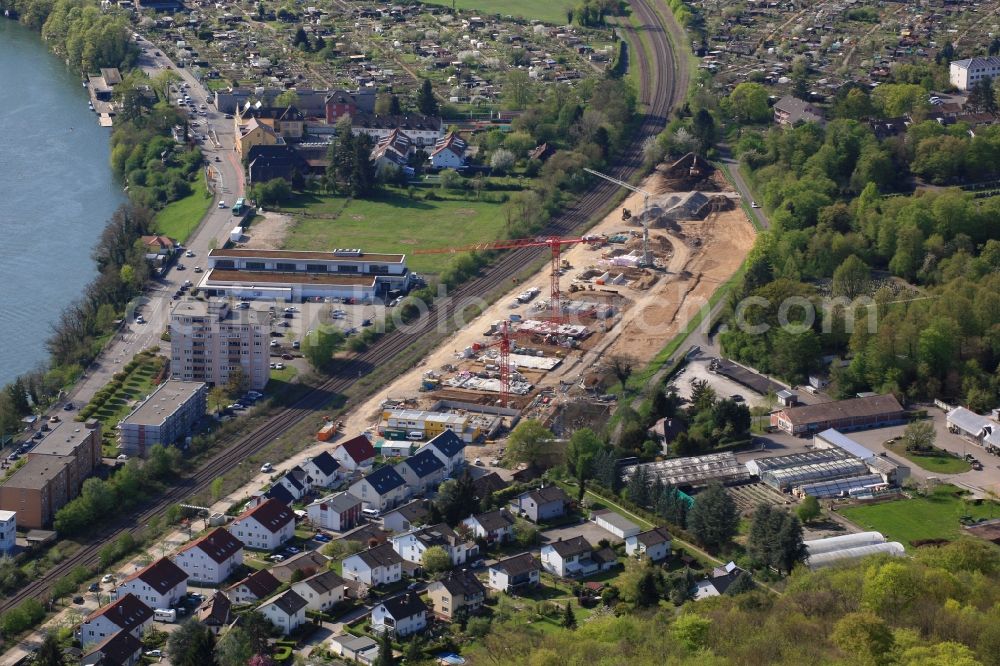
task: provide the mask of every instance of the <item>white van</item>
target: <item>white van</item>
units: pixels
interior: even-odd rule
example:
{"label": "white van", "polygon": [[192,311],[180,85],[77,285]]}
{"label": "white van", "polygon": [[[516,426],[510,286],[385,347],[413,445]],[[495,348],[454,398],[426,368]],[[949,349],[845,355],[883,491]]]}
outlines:
{"label": "white van", "polygon": [[154,609],[154,620],[159,622],[168,623],[172,623],[176,622],[177,612],[175,609]]}
{"label": "white van", "polygon": [[369,519],[374,519],[379,517],[380,513],[377,509],[368,508],[364,508],[361,512],[363,516]]}
{"label": "white van", "polygon": [[421,441],[424,437],[424,433],[421,431],[411,431],[407,433],[407,439],[411,441]]}

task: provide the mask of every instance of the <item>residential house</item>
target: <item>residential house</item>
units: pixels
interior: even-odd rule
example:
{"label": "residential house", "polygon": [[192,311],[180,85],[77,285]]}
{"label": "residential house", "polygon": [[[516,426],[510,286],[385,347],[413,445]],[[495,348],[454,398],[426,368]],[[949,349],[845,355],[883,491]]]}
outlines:
{"label": "residential house", "polygon": [[453,566],[464,564],[468,558],[470,547],[474,548],[474,544],[469,544],[444,522],[391,538],[393,549],[406,561],[420,565],[424,553],[428,548],[439,546],[447,553]]}
{"label": "residential house", "polygon": [[513,593],[525,588],[538,585],[541,567],[538,561],[531,553],[524,553],[501,560],[488,568],[488,584],[490,588],[507,593]]}
{"label": "residential house", "polygon": [[394,532],[408,532],[418,525],[424,524],[429,513],[430,501],[425,499],[416,499],[404,505],[383,515],[382,522],[384,529]]}
{"label": "residential house", "polygon": [[276,134],[287,142],[301,140],[305,131],[305,119],[302,113],[294,106],[282,107],[267,107],[260,103],[254,104],[247,103],[244,107],[238,110],[234,118],[234,123],[237,134],[242,126],[248,124],[250,119],[255,119],[258,123],[270,127]]}
{"label": "residential house", "polygon": [[127,631],[122,630],[113,634],[99,643],[94,645],[84,653],[80,662],[81,666],[134,666],[140,663],[142,658],[143,646],[142,641]]}
{"label": "residential house", "polygon": [[331,559],[316,550],[306,550],[287,559],[271,568],[271,572],[280,582],[290,582],[294,574],[298,572],[305,578],[327,569]]}
{"label": "residential house", "polygon": [[306,471],[300,467],[296,466],[284,473],[275,483],[284,486],[295,500],[300,500],[310,492],[311,488]]}
{"label": "residential house", "polygon": [[559,486],[552,485],[525,492],[513,500],[509,505],[512,512],[534,522],[548,521],[565,515],[566,507],[571,500]]}
{"label": "residential house", "polygon": [[84,619],[80,626],[78,637],[83,646],[101,642],[121,631],[131,634],[134,638],[140,638],[153,622],[153,609],[132,594],[125,594],[109,605],[96,610]]}
{"label": "residential house", "polygon": [[419,494],[433,491],[444,479],[446,475],[445,465],[431,450],[423,450],[397,464],[393,467],[404,480],[411,493]]}
{"label": "residential house", "polygon": [[781,125],[791,126],[801,122],[817,123],[821,125],[825,122],[821,111],[810,103],[792,96],[784,96],[776,102],[773,108],[775,122]]}
{"label": "residential house", "polygon": [[451,169],[461,169],[465,167],[467,143],[455,133],[449,132],[446,136],[438,141],[435,146],[429,157],[429,161],[432,167],[440,169],[450,168]]}
{"label": "residential house", "polygon": [[980,82],[987,79],[992,79],[1000,75],[1000,57],[994,56],[980,57],[951,61],[949,69],[950,83],[960,91],[970,91]]}
{"label": "residential house", "polygon": [[476,498],[480,500],[490,496],[494,493],[506,488],[510,485],[505,481],[494,471],[474,479],[473,484]]}
{"label": "residential house", "polygon": [[288,590],[262,603],[258,610],[265,617],[284,635],[288,635],[300,626],[305,623],[306,619],[305,611],[308,604],[302,597],[292,590]]}
{"label": "residential house", "polygon": [[489,543],[505,543],[513,538],[514,517],[504,508],[471,516],[462,521],[472,532],[477,539],[484,539]]}
{"label": "residential house", "polygon": [[268,499],[262,503],[249,509],[236,518],[230,527],[230,531],[248,547],[262,550],[273,551],[294,536],[295,523],[293,511],[285,504],[273,499]]}
{"label": "residential house", "polygon": [[416,146],[413,140],[402,131],[396,129],[380,139],[370,153],[370,159],[379,174],[386,168],[391,166],[400,169],[408,168],[410,158],[416,151]]}
{"label": "residential house", "polygon": [[223,591],[216,591],[213,595],[204,601],[197,610],[196,617],[215,634],[219,635],[224,628],[228,627],[235,621],[235,617],[231,610],[233,604]]}
{"label": "residential house", "polygon": [[427,623],[426,616],[428,609],[418,594],[406,593],[401,595],[388,599],[378,605],[372,610],[371,618],[371,631],[379,633],[387,631],[395,638],[400,638],[425,630]]}
{"label": "residential house", "polygon": [[402,558],[394,549],[392,544],[385,543],[345,558],[342,563],[342,574],[345,579],[362,582],[370,586],[375,586],[397,582],[402,578]]}
{"label": "residential house", "polygon": [[384,466],[373,471],[350,486],[349,492],[360,498],[365,508],[370,508],[381,511],[394,507],[409,496],[409,490],[403,477],[391,466]]}
{"label": "residential house", "polygon": [[265,183],[274,179],[281,178],[291,183],[295,178],[296,173],[303,177],[309,172],[310,167],[298,150],[284,143],[272,144],[265,144],[254,145],[250,147],[247,158],[248,184]]}
{"label": "residential house", "polygon": [[219,585],[232,575],[235,570],[243,564],[243,543],[224,528],[220,527],[180,549],[174,557],[174,561],[189,577],[192,582]]}
{"label": "residential house", "polygon": [[360,520],[362,504],[361,500],[349,492],[342,492],[314,501],[305,508],[309,519],[314,526],[339,532],[349,530],[356,526]]}
{"label": "residential house", "polygon": [[381,116],[365,113],[352,114],[352,131],[355,136],[364,134],[377,141],[389,135],[394,131],[399,130],[405,133],[419,147],[434,146],[444,135],[444,125],[440,117],[430,116],[425,116],[417,114],[398,116]]}
{"label": "residential house", "polygon": [[252,501],[256,497],[259,503],[271,499],[289,507],[296,502],[298,498],[289,490],[287,485],[280,483],[274,483],[271,487],[259,494],[255,493],[251,497]]}
{"label": "residential house", "polygon": [[255,146],[273,146],[283,142],[283,139],[276,134],[273,128],[260,122],[256,118],[252,118],[238,130],[235,145],[237,152],[241,159]]}
{"label": "residential house", "polygon": [[332,455],[344,469],[350,472],[357,471],[364,471],[371,468],[376,456],[375,450],[367,436],[361,434],[341,444],[333,450]]}
{"label": "residential house", "polygon": [[592,517],[595,524],[609,532],[619,539],[624,539],[637,534],[642,530],[639,526],[617,513],[606,509],[602,509],[593,512]]}
{"label": "residential house", "polygon": [[717,567],[703,579],[695,582],[694,598],[698,600],[709,597],[716,596],[721,596],[736,580],[743,571],[742,569],[733,562],[729,562],[724,567]]}
{"label": "residential house", "polygon": [[374,112],[376,97],[374,88],[360,88],[355,91],[348,91],[340,89],[332,91],[325,97],[325,111],[326,123],[331,126],[335,125],[339,119],[345,116],[353,116],[360,113],[365,114],[370,114]]}
{"label": "residential house", "polygon": [[124,579],[113,591],[112,598],[118,599],[128,594],[133,594],[142,602],[154,609],[167,609],[179,603],[186,595],[188,574],[170,559],[164,557]]}
{"label": "residential house", "polygon": [[340,478],[340,463],[328,452],[324,452],[309,458],[301,464],[301,468],[305,470],[308,475],[310,485],[314,488],[331,488],[335,486]]}
{"label": "residential house", "polygon": [[542,567],[547,571],[559,577],[566,577],[595,574],[601,567],[592,558],[593,546],[582,536],[567,538],[544,545],[541,549],[541,559]]}
{"label": "residential house", "polygon": [[632,557],[646,557],[655,562],[663,560],[671,554],[671,537],[668,531],[662,527],[654,527],[653,529],[625,538],[625,546],[626,554]]}
{"label": "residential house", "polygon": [[427,589],[434,614],[440,618],[450,621],[460,609],[469,614],[475,614],[481,609],[486,591],[484,586],[475,575],[467,571],[450,572],[446,577],[430,584]]}
{"label": "residential house", "polygon": [[161,262],[172,256],[177,249],[175,241],[167,236],[157,235],[145,235],[140,238],[145,252],[145,258],[150,261]]}
{"label": "residential house", "polygon": [[464,452],[466,444],[460,436],[451,430],[444,430],[439,434],[435,436],[417,451],[417,455],[426,450],[432,451],[445,466],[447,476],[456,478],[465,464]]}
{"label": "residential house", "polygon": [[271,596],[280,587],[281,583],[273,574],[266,570],[261,570],[253,573],[226,590],[228,595],[235,604],[248,604],[255,603]]}
{"label": "residential house", "polygon": [[330,647],[337,655],[349,660],[354,660],[364,664],[373,664],[377,658],[379,647],[378,642],[368,636],[354,636],[353,634],[345,633],[330,638]]}
{"label": "residential house", "polygon": [[343,578],[332,571],[326,570],[292,584],[291,589],[307,602],[307,609],[319,612],[328,611],[344,600],[345,594],[345,584]]}

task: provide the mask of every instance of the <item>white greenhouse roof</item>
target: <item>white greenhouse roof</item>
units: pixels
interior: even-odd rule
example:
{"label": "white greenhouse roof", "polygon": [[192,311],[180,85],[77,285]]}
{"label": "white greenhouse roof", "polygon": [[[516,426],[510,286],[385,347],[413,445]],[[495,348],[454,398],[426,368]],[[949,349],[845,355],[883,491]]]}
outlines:
{"label": "white greenhouse roof", "polygon": [[826,442],[860,459],[865,459],[875,456],[873,452],[859,443],[840,432],[834,429],[828,429],[816,435],[816,438]]}

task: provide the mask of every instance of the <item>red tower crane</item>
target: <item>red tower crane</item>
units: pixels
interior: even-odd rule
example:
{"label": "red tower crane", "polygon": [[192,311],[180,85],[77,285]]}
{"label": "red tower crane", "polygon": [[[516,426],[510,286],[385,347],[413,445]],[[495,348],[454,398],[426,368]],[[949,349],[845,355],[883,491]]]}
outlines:
{"label": "red tower crane", "polygon": [[499,350],[499,358],[501,391],[501,402],[503,407],[506,408],[510,406],[510,362],[511,342],[512,334],[509,326],[509,322],[505,320],[501,326],[500,335],[500,339],[494,342],[488,344],[480,345],[481,348],[486,348],[497,347]]}
{"label": "red tower crane", "polygon": [[549,247],[551,252],[551,270],[550,301],[551,319],[558,320],[562,318],[561,295],[559,277],[561,247],[565,245],[602,242],[602,238],[594,236],[574,237],[562,237],[551,236],[545,237],[486,242],[464,246],[416,250],[413,254],[442,254],[477,251],[484,251],[518,249],[528,247]]}

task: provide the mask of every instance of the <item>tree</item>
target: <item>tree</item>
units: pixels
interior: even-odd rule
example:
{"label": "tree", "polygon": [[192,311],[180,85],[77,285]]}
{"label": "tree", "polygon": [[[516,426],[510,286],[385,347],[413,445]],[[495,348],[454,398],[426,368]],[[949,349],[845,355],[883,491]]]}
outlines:
{"label": "tree", "polygon": [[753,123],[766,121],[770,118],[771,112],[768,103],[768,91],[762,84],[747,82],[738,84],[729,96],[724,100],[723,105],[734,119],[741,123]]}
{"label": "tree", "polygon": [[692,411],[696,413],[712,409],[716,401],[716,392],[709,384],[707,380],[701,379],[696,379],[692,384],[692,389],[690,401]]}
{"label": "tree", "polygon": [[497,148],[492,154],[490,160],[490,168],[498,175],[502,175],[508,172],[514,166],[516,159],[515,155],[509,150],[502,148]]}
{"label": "tree", "polygon": [[843,261],[833,273],[832,289],[835,296],[842,296],[849,299],[853,299],[866,293],[870,283],[870,269],[864,261],[852,254]]}
{"label": "tree", "polygon": [[694,505],[689,512],[687,518],[687,528],[703,546],[716,550],[727,544],[738,531],[739,517],[735,504],[721,484],[713,483],[696,496]]}
{"label": "tree", "polygon": [[712,621],[693,612],[680,615],[674,621],[670,629],[671,636],[689,651],[694,652],[705,647],[711,628]]}
{"label": "tree", "polygon": [[700,108],[692,120],[691,127],[691,131],[698,142],[698,149],[700,153],[704,154],[714,145],[716,133],[715,121],[710,112],[704,108]]}
{"label": "tree", "polygon": [[65,660],[62,648],[54,633],[48,632],[45,637],[35,656],[33,663],[37,666],[65,666]]}
{"label": "tree", "polygon": [[432,85],[430,79],[424,79],[417,97],[417,106],[420,113],[429,116],[437,115],[439,109],[437,100],[434,95]]}
{"label": "tree", "polygon": [[245,666],[253,655],[248,634],[242,627],[236,626],[224,634],[217,643],[215,653],[219,666]]}
{"label": "tree", "polygon": [[649,489],[650,491],[650,482],[648,470],[645,465],[637,465],[626,483],[625,493],[629,500],[638,505],[644,507],[650,504]]}
{"label": "tree", "polygon": [[226,389],[221,386],[215,386],[209,391],[208,398],[208,402],[209,408],[217,413],[221,411],[225,408],[228,402],[228,395]]}
{"label": "tree", "polygon": [[631,356],[624,354],[614,354],[608,358],[610,369],[624,389],[635,368],[636,360]]}
{"label": "tree", "polygon": [[591,429],[583,428],[574,432],[569,441],[566,452],[566,464],[570,472],[576,479],[579,485],[578,500],[582,501],[585,494],[585,485],[587,480],[593,477],[595,460],[603,448],[603,443]]}
{"label": "tree", "polygon": [[207,666],[214,663],[214,651],[215,637],[211,630],[196,618],[190,617],[177,630],[171,633],[167,643],[167,649],[171,658],[171,663],[180,666],[196,666],[203,665]]}
{"label": "tree", "polygon": [[893,661],[892,656],[895,646],[895,641],[891,629],[882,619],[870,612],[863,611],[846,614],[835,623],[831,638],[833,642],[851,662],[868,666],[877,666]]}
{"label": "tree", "polygon": [[339,330],[323,326],[316,329],[306,336],[301,347],[302,352],[314,369],[320,371],[326,369],[332,361],[333,356],[343,345],[345,337]]}
{"label": "tree", "polygon": [[388,631],[384,631],[381,635],[379,641],[379,650],[373,666],[395,666],[396,660],[394,655],[390,637]]}
{"label": "tree", "polygon": [[303,27],[300,25],[296,31],[293,41],[293,45],[307,50],[309,46],[308,38]]}
{"label": "tree", "polygon": [[563,615],[562,624],[563,627],[571,630],[576,629],[577,625],[574,612],[572,608],[572,601],[567,601],[566,604]]}
{"label": "tree", "polygon": [[296,90],[289,89],[284,91],[275,98],[274,104],[278,107],[287,107],[296,106],[299,102],[299,96]]}
{"label": "tree", "polygon": [[970,92],[967,103],[971,107],[978,112],[993,114],[997,112],[998,105],[991,78],[989,77],[984,77],[976,82]]}
{"label": "tree", "polygon": [[442,573],[449,570],[452,565],[450,557],[443,547],[439,546],[433,546],[426,549],[421,558],[421,564],[428,573],[432,575]]}
{"label": "tree", "polygon": [[502,97],[506,106],[514,110],[524,109],[532,100],[534,96],[534,89],[530,78],[525,70],[517,69],[512,69],[507,75],[502,91]]}
{"label": "tree", "polygon": [[466,471],[457,479],[451,479],[441,484],[433,501],[434,505],[440,514],[442,520],[450,525],[456,524],[473,513],[472,507],[475,507],[476,490],[471,475]]}
{"label": "tree", "polygon": [[553,433],[544,427],[539,420],[532,419],[525,419],[512,430],[509,437],[505,456],[513,463],[524,463],[532,466],[547,467],[555,463],[558,457],[555,446]]}
{"label": "tree", "polygon": [[818,499],[811,495],[807,495],[803,500],[797,510],[797,514],[801,523],[810,523],[821,515],[821,508]]}
{"label": "tree", "polygon": [[902,436],[902,440],[905,450],[919,452],[932,450],[936,438],[936,434],[932,420],[925,420],[923,421],[915,421],[907,426]]}
{"label": "tree", "polygon": [[256,611],[252,611],[243,615],[243,621],[242,626],[248,637],[248,643],[252,653],[256,655],[265,654],[269,653],[269,640],[275,632],[275,627],[264,615]]}
{"label": "tree", "polygon": [[250,378],[241,366],[235,366],[230,372],[225,388],[229,397],[235,399],[243,395],[249,390],[250,384]]}

